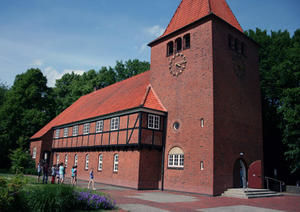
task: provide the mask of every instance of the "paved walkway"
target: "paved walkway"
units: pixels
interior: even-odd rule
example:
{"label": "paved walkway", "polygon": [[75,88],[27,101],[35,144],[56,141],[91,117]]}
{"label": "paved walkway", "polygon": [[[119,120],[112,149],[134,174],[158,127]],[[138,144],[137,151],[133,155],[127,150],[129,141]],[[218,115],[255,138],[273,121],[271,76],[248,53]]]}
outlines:
{"label": "paved walkway", "polygon": [[[141,191],[106,185],[98,183],[95,183],[96,190],[104,192],[110,195],[116,201],[120,211],[141,212],[175,212],[183,211],[218,212],[270,212],[289,211],[293,212],[300,211],[300,196],[294,195],[286,195],[279,197],[252,199],[242,199],[223,197],[209,197],[178,192],[146,191]],[[78,180],[78,186],[83,187],[87,187],[87,181]]]}

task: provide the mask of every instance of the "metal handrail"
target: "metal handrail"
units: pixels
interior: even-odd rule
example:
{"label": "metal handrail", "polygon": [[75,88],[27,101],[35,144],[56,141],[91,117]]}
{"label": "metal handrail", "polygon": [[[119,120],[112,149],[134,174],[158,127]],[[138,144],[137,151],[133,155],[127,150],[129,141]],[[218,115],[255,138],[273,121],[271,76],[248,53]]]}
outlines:
{"label": "metal handrail", "polygon": [[279,183],[280,187],[280,192],[284,191],[283,190],[283,186],[286,184],[284,182],[277,179],[265,176],[265,179],[267,183],[267,189],[269,189],[269,180],[275,181],[275,182]]}

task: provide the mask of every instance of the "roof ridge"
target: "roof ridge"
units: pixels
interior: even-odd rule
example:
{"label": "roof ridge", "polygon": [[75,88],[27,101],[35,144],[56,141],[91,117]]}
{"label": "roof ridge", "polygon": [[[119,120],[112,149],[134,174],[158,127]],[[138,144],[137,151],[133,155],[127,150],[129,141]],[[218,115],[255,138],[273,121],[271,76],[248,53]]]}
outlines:
{"label": "roof ridge", "polygon": [[105,87],[102,88],[95,91],[93,91],[87,94],[80,97],[80,98],[94,94],[95,94],[103,90],[104,89],[114,87],[122,83],[125,83],[126,81],[133,80],[133,79],[141,76],[146,73],[150,72],[150,70],[146,70],[148,71],[143,72],[128,78],[122,80],[114,83]]}

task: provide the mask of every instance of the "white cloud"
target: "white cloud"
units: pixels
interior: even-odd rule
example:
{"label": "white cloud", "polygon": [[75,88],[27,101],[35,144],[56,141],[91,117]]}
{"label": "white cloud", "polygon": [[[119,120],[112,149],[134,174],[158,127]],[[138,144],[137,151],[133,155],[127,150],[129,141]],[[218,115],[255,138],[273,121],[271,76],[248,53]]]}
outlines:
{"label": "white cloud", "polygon": [[152,36],[153,36],[157,37],[162,35],[164,31],[164,27],[163,29],[162,27],[158,25],[154,25],[154,26],[146,28],[145,27],[145,32],[151,35]]}
{"label": "white cloud", "polygon": [[31,65],[34,66],[42,66],[43,65],[43,61],[40,59],[36,59],[35,61],[34,59]]}
{"label": "white cloud", "polygon": [[86,71],[82,70],[78,70],[66,69],[61,73],[57,71],[57,70],[52,67],[46,67],[44,71],[43,70],[44,75],[46,75],[48,81],[47,85],[50,87],[54,87],[57,79],[61,79],[62,76],[67,73],[70,73],[75,72],[73,73],[81,75]]}
{"label": "white cloud", "polygon": [[141,53],[142,53],[146,51],[147,49],[148,51],[148,48],[147,43],[143,43],[139,48],[138,50],[140,54]]}

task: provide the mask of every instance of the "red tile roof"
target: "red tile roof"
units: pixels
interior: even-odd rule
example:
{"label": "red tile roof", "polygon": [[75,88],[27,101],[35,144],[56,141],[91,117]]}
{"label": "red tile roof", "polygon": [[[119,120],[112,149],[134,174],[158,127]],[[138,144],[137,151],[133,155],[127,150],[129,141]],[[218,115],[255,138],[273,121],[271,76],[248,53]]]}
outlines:
{"label": "red tile roof", "polygon": [[182,0],[167,28],[162,36],[164,36],[173,32],[204,17],[212,13],[214,14],[242,32],[244,32],[225,0]]}
{"label": "red tile roof", "polygon": [[157,110],[166,111],[155,94],[150,84],[150,71],[148,71],[143,73],[99,90],[93,92],[80,98],[74,103],[51,121],[35,134],[30,138],[33,139],[39,138],[41,137],[54,127],[57,126],[83,120],[116,112],[134,108],[139,107],[144,107]]}

